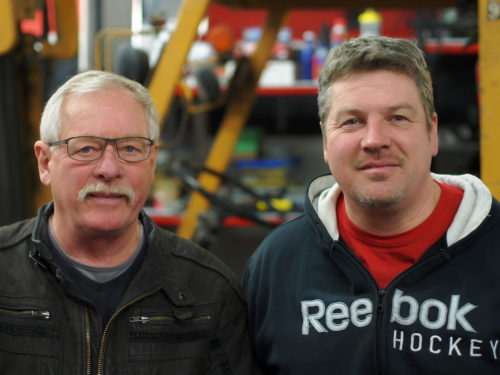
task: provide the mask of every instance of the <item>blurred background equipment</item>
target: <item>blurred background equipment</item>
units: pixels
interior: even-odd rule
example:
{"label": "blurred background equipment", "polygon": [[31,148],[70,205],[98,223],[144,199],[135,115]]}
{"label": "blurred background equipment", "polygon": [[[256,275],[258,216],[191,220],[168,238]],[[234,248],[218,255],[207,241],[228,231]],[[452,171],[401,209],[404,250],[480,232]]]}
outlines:
{"label": "blurred background equipment", "polygon": [[[161,146],[156,179],[147,208],[154,220],[191,239],[200,225],[199,219],[215,207],[207,197],[214,195],[239,204],[243,195],[236,189],[231,189],[221,176],[229,176],[257,191],[293,203],[294,214],[299,214],[305,186],[310,178],[328,171],[322,159],[322,146],[316,106],[317,76],[329,48],[351,38],[371,33],[414,40],[425,52],[434,79],[436,108],[439,115],[440,152],[431,166],[435,172],[479,174],[496,196],[500,194],[500,169],[497,164],[500,136],[498,100],[500,21],[498,0],[429,0],[402,2],[394,0],[372,2],[309,0],[272,1],[251,0],[0,0],[0,85],[0,197],[2,205],[0,224],[6,224],[31,215],[41,203],[51,199],[49,190],[39,184],[32,146],[38,135],[38,122],[45,101],[58,85],[76,72],[93,68],[115,71],[148,86],[162,118]],[[270,229],[239,219],[235,212],[224,212],[213,247],[221,246],[221,238],[239,235],[253,244]],[[185,183],[174,167],[179,160],[189,160],[203,167],[192,174],[200,191]]]}
{"label": "blurred background equipment", "polygon": [[51,198],[40,186],[33,151],[33,143],[38,137],[38,126],[41,112],[46,98],[47,88],[53,84],[53,72],[58,69],[62,72],[66,69],[58,63],[63,61],[71,63],[77,52],[78,42],[76,7],[75,1],[57,0],[44,1],[10,0],[0,0],[0,7],[0,90],[0,197],[1,201],[0,226],[33,215],[38,204]]}

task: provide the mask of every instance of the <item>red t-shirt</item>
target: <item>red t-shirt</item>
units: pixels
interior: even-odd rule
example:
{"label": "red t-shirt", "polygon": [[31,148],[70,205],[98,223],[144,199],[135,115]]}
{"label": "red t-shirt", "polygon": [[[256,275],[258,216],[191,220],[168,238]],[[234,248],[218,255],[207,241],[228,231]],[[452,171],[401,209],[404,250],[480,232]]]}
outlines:
{"label": "red t-shirt", "polygon": [[414,264],[426,251],[432,245],[443,236],[451,224],[463,197],[463,191],[456,187],[440,183],[441,191],[440,199],[434,210],[426,220],[416,227],[403,233],[386,236],[371,234],[357,227],[348,217],[346,212],[344,196],[339,197],[336,208],[339,232],[341,237],[372,275],[380,287],[385,288],[395,277]]}

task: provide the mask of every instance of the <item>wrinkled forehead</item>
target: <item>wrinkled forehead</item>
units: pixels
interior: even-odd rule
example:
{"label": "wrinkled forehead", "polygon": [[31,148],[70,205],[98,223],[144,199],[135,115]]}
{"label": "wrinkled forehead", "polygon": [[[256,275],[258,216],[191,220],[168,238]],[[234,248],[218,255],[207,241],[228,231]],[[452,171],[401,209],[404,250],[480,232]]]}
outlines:
{"label": "wrinkled forehead", "polygon": [[148,136],[148,128],[145,110],[144,106],[127,90],[120,88],[115,89],[74,94],[67,96],[64,100],[61,106],[61,122],[60,137],[66,136],[85,135],[103,135],[107,137],[136,136]]}

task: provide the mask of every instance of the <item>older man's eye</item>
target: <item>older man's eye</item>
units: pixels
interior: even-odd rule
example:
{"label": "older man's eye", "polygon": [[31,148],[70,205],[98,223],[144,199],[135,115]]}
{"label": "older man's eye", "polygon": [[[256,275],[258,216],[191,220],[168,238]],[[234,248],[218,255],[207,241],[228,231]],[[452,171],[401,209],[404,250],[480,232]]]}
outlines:
{"label": "older man's eye", "polygon": [[74,148],[71,150],[71,154],[87,155],[100,152],[95,146],[91,145],[82,145],[75,148]]}
{"label": "older man's eye", "polygon": [[124,147],[123,150],[128,153],[132,153],[138,150],[135,147],[131,145],[128,145]]}

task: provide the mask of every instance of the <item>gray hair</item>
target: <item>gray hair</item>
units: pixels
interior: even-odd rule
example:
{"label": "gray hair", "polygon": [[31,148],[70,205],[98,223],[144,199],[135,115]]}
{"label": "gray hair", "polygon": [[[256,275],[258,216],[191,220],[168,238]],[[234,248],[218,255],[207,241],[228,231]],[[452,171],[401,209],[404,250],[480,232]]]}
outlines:
{"label": "gray hair", "polygon": [[364,72],[382,70],[394,71],[406,74],[414,79],[426,114],[427,126],[431,130],[433,115],[435,111],[431,76],[423,53],[413,42],[403,39],[378,36],[351,39],[331,49],[321,70],[319,78],[318,106],[320,119],[324,125],[332,104],[331,87],[335,80],[345,77],[352,72]]}
{"label": "gray hair", "polygon": [[132,96],[136,100],[143,105],[148,126],[149,137],[155,141],[159,138],[159,117],[158,112],[147,89],[137,82],[117,74],[103,71],[90,70],[76,75],[71,78],[62,85],[57,90],[50,98],[46,104],[41,118],[40,129],[40,136],[42,141],[47,142],[53,142],[59,140],[59,136],[61,129],[61,110],[64,100],[69,97],[83,95],[96,92],[101,92],[121,88],[126,89]]}

